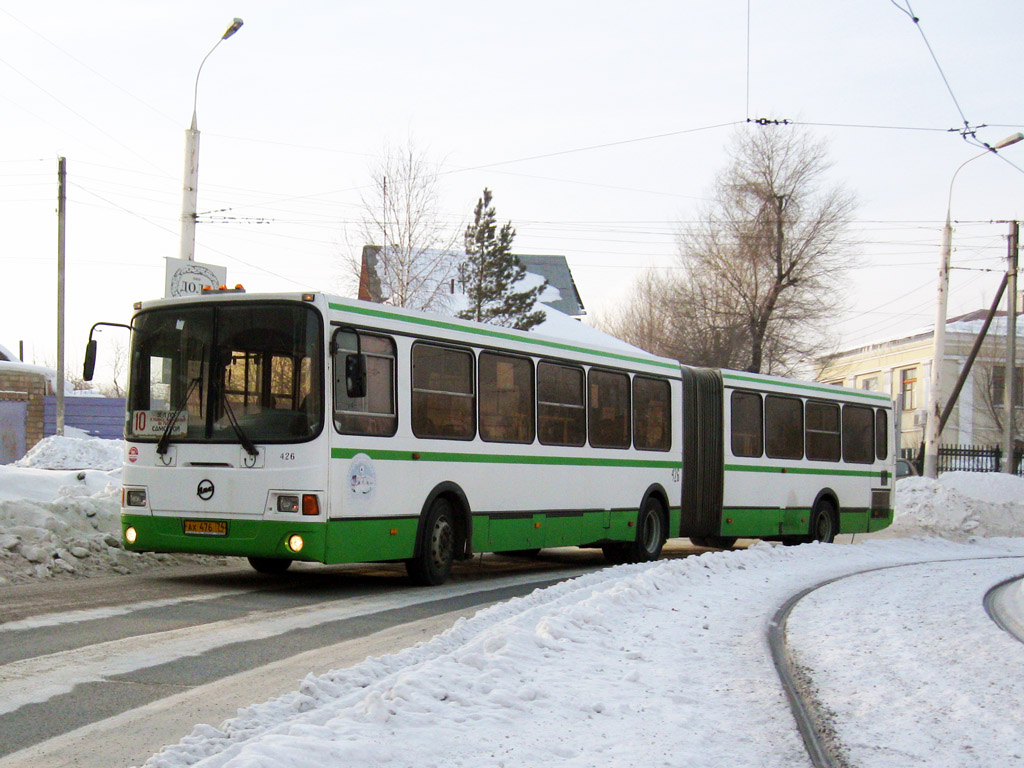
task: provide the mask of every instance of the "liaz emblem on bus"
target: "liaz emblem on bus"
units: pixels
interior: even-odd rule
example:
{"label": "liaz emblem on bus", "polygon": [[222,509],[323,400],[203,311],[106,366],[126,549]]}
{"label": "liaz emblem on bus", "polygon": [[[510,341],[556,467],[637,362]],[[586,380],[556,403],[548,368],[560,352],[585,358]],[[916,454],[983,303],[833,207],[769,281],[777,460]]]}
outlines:
{"label": "liaz emblem on bus", "polygon": [[[132,413],[133,432],[138,435],[163,435],[172,416],[173,411],[155,410],[139,410]],[[170,432],[171,436],[183,434],[187,431],[187,423],[188,415],[187,411],[182,411],[175,420]]]}

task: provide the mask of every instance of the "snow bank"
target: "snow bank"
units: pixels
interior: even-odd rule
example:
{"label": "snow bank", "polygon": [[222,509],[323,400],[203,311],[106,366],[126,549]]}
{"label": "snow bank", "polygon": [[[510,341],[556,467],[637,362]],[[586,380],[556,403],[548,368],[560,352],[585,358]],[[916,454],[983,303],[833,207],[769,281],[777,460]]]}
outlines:
{"label": "snow bank", "polygon": [[87,468],[105,470],[120,470],[124,460],[124,442],[120,440],[111,440],[88,437],[51,436],[39,442],[23,457],[14,463],[14,466],[42,469],[78,469]]}
{"label": "snow bank", "polygon": [[920,477],[908,477],[896,483],[895,519],[893,525],[879,535],[887,537],[905,537],[932,536],[962,542],[978,537],[1024,537],[1024,479],[1011,475],[996,473],[945,472],[938,480]]}
{"label": "snow bank", "polygon": [[43,440],[14,465],[0,466],[0,584],[46,578],[130,573],[189,562],[218,563],[226,559],[179,555],[140,555],[122,550],[120,523],[121,466],[124,448],[123,441],[55,436]]}

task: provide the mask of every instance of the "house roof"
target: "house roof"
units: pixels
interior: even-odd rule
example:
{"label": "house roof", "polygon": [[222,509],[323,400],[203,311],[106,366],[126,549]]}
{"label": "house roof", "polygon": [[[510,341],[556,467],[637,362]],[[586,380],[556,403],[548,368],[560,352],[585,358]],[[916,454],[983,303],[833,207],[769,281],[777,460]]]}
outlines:
{"label": "house roof", "polygon": [[[555,290],[546,291],[541,303],[572,317],[579,317],[585,315],[586,311],[565,257],[560,255],[518,255],[518,257],[528,273],[535,275],[547,281],[549,287]],[[362,251],[361,271],[358,298],[362,300],[379,302],[383,299],[378,270],[379,255],[383,246],[375,245],[364,245]],[[463,258],[461,254],[452,254],[457,259]]]}
{"label": "house roof", "polygon": [[542,301],[553,308],[563,313],[574,317],[585,315],[586,311],[573,279],[572,275],[565,257],[560,255],[518,255],[520,260],[528,272],[539,275],[547,280],[548,284],[556,289],[560,295],[558,299]]}
{"label": "house roof", "polygon": [[[932,339],[934,326],[930,325],[902,336],[885,338],[846,347],[830,355],[825,356],[820,360],[835,360],[845,356],[858,354],[875,350],[891,349],[902,345]],[[988,314],[988,309],[978,309],[946,320],[946,337],[955,336],[970,338],[978,335]],[[1005,337],[1007,333],[1006,312],[997,309],[987,334],[990,337]],[[1024,318],[1018,317],[1015,331],[1018,338],[1024,337]]]}

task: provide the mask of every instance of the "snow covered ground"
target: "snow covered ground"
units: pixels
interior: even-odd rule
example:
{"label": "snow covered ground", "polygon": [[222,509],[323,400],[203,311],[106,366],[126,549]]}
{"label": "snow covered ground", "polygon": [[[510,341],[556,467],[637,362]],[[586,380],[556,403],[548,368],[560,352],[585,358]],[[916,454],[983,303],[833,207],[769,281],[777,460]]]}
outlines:
{"label": "snow covered ground", "polygon": [[[911,477],[897,484],[897,524],[883,533],[856,538],[855,545],[754,546],[738,551],[606,569],[484,610],[424,644],[299,682],[293,694],[250,705],[225,724],[204,725],[149,760],[147,766],[485,766],[800,766],[808,763],[766,646],[765,634],[776,609],[793,594],[831,578],[877,569],[838,580],[799,602],[786,628],[790,651],[827,719],[821,725],[850,766],[1024,766],[1024,647],[990,622],[980,603],[987,588],[1024,571],[1024,480],[1000,475],[950,473],[935,481]],[[135,570],[155,558],[125,554],[116,544],[120,443],[50,439],[16,466],[0,467],[0,579],[72,578],[101,570]],[[1024,593],[1018,585],[1013,602],[1024,610]]]}
{"label": "snow covered ground", "polygon": [[44,439],[13,465],[0,465],[0,585],[35,579],[55,579],[114,573],[126,574],[194,562],[223,562],[225,558],[201,558],[179,555],[142,556],[122,550],[120,536],[120,478],[124,452],[124,441],[85,437],[54,437]]}

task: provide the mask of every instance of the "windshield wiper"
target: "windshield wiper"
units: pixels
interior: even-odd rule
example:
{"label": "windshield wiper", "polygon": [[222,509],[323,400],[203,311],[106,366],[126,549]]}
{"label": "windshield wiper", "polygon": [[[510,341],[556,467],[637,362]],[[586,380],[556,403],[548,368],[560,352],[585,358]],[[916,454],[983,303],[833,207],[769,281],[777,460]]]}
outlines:
{"label": "windshield wiper", "polygon": [[227,414],[229,423],[238,438],[240,443],[250,456],[254,457],[258,456],[259,452],[255,445],[241,427],[223,388],[220,393],[221,397],[221,402],[224,406]]}
{"label": "windshield wiper", "polygon": [[192,380],[189,385],[172,414],[157,445],[156,452],[160,455],[166,454],[170,440],[172,430],[179,416],[182,412],[196,386],[201,383],[202,377],[200,376]]}

